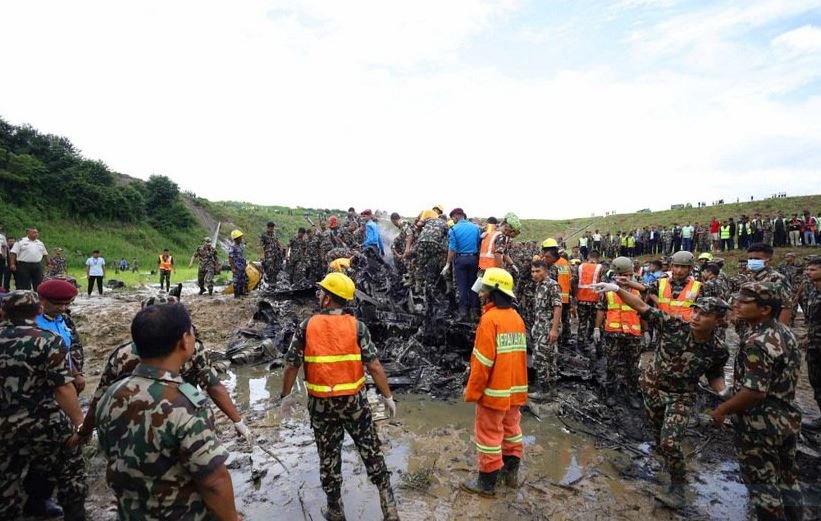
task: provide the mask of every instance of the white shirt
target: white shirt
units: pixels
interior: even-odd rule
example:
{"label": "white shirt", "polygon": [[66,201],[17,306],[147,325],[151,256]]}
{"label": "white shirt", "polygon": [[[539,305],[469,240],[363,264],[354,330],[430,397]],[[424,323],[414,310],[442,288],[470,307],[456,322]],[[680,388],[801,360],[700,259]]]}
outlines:
{"label": "white shirt", "polygon": [[602,235],[597,233],[593,235],[593,241],[596,242],[601,242],[602,240]]}
{"label": "white shirt", "polygon": [[20,262],[40,263],[44,255],[49,255],[43,243],[38,239],[32,241],[28,237],[24,237],[16,242],[12,248],[11,253],[16,254],[16,260]]}
{"label": "white shirt", "polygon": [[105,265],[105,259],[101,257],[95,258],[91,257],[87,259],[86,264],[89,268],[88,275],[91,276],[103,276],[104,272],[103,268]]}
{"label": "white shirt", "polygon": [[4,255],[5,254],[5,250],[7,247],[7,242],[6,237],[4,234],[0,233],[0,255]]}

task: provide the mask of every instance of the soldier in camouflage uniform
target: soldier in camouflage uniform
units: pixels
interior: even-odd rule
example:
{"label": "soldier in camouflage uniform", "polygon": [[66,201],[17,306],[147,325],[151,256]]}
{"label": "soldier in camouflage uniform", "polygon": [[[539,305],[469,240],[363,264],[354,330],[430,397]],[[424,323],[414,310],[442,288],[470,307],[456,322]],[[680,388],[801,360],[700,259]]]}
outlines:
{"label": "soldier in camouflage uniform", "polygon": [[48,259],[48,270],[46,274],[46,279],[65,277],[67,274],[67,263],[63,253],[64,252],[63,248],[55,248],[55,254]]}
{"label": "soldier in camouflage uniform", "polygon": [[118,517],[122,520],[165,519],[238,519],[234,501],[231,478],[225,466],[228,454],[214,431],[214,422],[204,395],[180,376],[179,369],[194,353],[195,338],[189,314],[180,303],[161,306],[148,306],[137,314],[131,324],[132,337],[141,360],[131,374],[114,382],[103,395],[98,404],[95,420],[100,447],[107,463],[106,480],[117,497]]}
{"label": "soldier in camouflage uniform", "polygon": [[408,237],[414,235],[411,224],[403,220],[399,214],[394,212],[391,216],[391,222],[397,228],[398,232],[390,247],[393,257],[394,265],[400,277],[405,275],[408,271],[408,264],[404,255],[407,247]]}
{"label": "soldier in camouflage uniform", "polygon": [[235,298],[239,298],[248,293],[248,280],[246,272],[245,246],[243,243],[243,236],[242,232],[238,230],[234,230],[231,234],[233,242],[228,251],[228,255],[229,261],[233,275],[233,290]]}
{"label": "soldier in camouflage uniform", "polygon": [[[418,239],[414,242],[415,260],[415,273],[414,277],[415,293],[420,294],[426,294],[433,291],[441,271],[447,260],[447,223],[434,215],[427,215],[421,220],[422,226]],[[433,209],[425,212],[433,213]]]}
{"label": "soldier in camouflage uniform", "polygon": [[287,269],[290,281],[292,286],[297,287],[306,285],[306,271],[307,267],[306,260],[307,247],[306,230],[303,228],[299,228],[297,235],[290,240],[288,247],[289,251],[288,256]]}
{"label": "soldier in camouflage uniform", "polygon": [[[769,266],[773,256],[773,251],[772,247],[763,243],[754,243],[748,247],[747,274],[746,282],[769,283],[773,285],[781,302],[781,312],[778,318],[784,325],[789,325],[792,319],[793,299],[793,290],[788,278]],[[734,325],[739,338],[743,341],[750,329],[747,321],[740,320]]]}
{"label": "soldier in camouflage uniform", "polygon": [[192,256],[189,263],[189,267],[193,266],[193,261],[198,260],[198,277],[199,295],[204,294],[207,288],[209,295],[213,295],[213,280],[215,275],[220,269],[217,250],[211,246],[210,237],[204,237],[203,242],[196,250]]}
{"label": "soldier in camouflage uniform", "polygon": [[[64,510],[64,518],[70,521],[86,519],[84,504],[87,493],[85,466],[79,446],[83,440],[75,429],[82,423],[82,414],[71,374],[66,361],[68,351],[61,337],[36,327],[34,320],[40,308],[40,302],[36,294],[30,291],[14,291],[3,297],[0,321],[0,380],[4,389],[0,396],[0,519],[20,519],[22,506],[22,485],[26,471],[36,473],[58,488],[57,497]],[[46,512],[29,512],[36,515]]]}
{"label": "soldier in camouflage uniform", "polygon": [[663,255],[669,255],[672,253],[673,235],[673,231],[666,227],[665,226],[661,232],[661,238],[663,249]]}
{"label": "soldier in camouflage uniform", "polygon": [[762,242],[769,245],[773,246],[773,225],[772,220],[768,214],[763,219],[760,224],[762,232]]}
{"label": "soldier in camouflage uniform", "polygon": [[348,220],[345,225],[339,232],[339,239],[349,248],[356,248],[360,246],[361,242],[357,243],[354,234],[358,226],[358,221],[354,220]]}
{"label": "soldier in camouflage uniform", "polygon": [[[799,294],[800,304],[804,314],[804,320],[807,328],[806,351],[806,359],[809,380],[814,392],[815,400],[821,408],[821,257],[815,257],[807,260],[805,271],[806,278],[801,287]],[[821,417],[808,423],[806,427],[817,430],[821,428]]]}
{"label": "soldier in camouflage uniform", "polygon": [[802,516],[802,496],[795,459],[797,439],[800,429],[801,411],[795,399],[795,392],[800,369],[800,350],[798,341],[790,329],[778,321],[781,306],[780,297],[781,291],[769,282],[745,283],[735,298],[735,312],[738,319],[748,322],[751,332],[742,342],[735,360],[733,397],[716,408],[710,415],[718,425],[723,426],[727,416],[733,417],[736,430],[736,450],[742,478],[747,486],[751,504],[759,520],[799,520]]}
{"label": "soldier in camouflage uniform", "polygon": [[784,255],[784,261],[774,269],[785,276],[793,287],[797,287],[801,282],[803,278],[803,266],[796,261],[796,254],[793,252],[789,252]]}
{"label": "soldier in camouflage uniform", "polygon": [[323,239],[319,233],[312,227],[307,230],[306,240],[307,238],[304,262],[306,263],[306,276],[308,284],[313,284],[325,273],[327,264],[325,261],[322,249],[322,245]]}
{"label": "soldier in camouflage uniform", "polygon": [[[354,297],[355,285],[351,279],[341,273],[331,273],[318,284],[320,314],[303,321],[295,333],[285,357],[286,363],[281,398],[284,415],[288,416],[295,403],[290,393],[301,366],[305,365],[306,386],[309,394],[308,409],[320,459],[320,477],[323,490],[327,497],[327,506],[323,508],[324,518],[334,521],[344,520],[345,516],[341,496],[341,455],[344,432],[348,432],[359,452],[370,480],[378,488],[385,521],[399,521],[399,515],[390,482],[390,476],[381,451],[381,445],[365,392],[363,363],[381,393],[389,416],[395,416],[396,408],[384,371],[378,359],[377,349],[365,324],[351,316],[343,314],[343,306]],[[342,355],[344,360],[324,361]],[[343,345],[345,350],[334,349],[331,345]],[[434,216],[435,221],[443,222]]]}
{"label": "soldier in camouflage uniform", "polygon": [[533,349],[533,364],[536,375],[536,382],[533,386],[537,391],[528,395],[535,400],[544,399],[555,393],[555,388],[558,377],[558,370],[556,362],[556,350],[561,328],[561,310],[562,306],[561,289],[557,282],[547,276],[547,267],[545,262],[541,260],[532,261],[531,270],[531,276],[535,285],[531,308],[533,323],[530,333]]}
{"label": "soldier in camouflage uniform", "polygon": [[275,223],[267,222],[266,231],[260,235],[261,259],[263,263],[263,269],[267,284],[275,287],[277,278],[282,266],[282,247],[275,231]]}
{"label": "soldier in camouflage uniform", "polygon": [[701,272],[701,279],[702,285],[700,291],[700,295],[703,297],[715,297],[727,300],[730,295],[725,286],[724,287],[718,277],[720,273],[720,270],[717,265],[712,263],[706,265]]}

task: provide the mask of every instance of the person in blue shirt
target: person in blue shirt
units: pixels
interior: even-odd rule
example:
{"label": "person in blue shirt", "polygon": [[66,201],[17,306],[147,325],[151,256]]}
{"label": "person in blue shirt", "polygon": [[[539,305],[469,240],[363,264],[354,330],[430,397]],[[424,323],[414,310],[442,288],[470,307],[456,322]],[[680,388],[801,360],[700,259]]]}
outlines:
{"label": "person in blue shirt", "polygon": [[466,319],[469,312],[478,318],[479,304],[478,295],[470,289],[477,277],[479,260],[478,254],[481,242],[481,229],[475,224],[467,220],[465,212],[462,208],[454,208],[449,215],[455,224],[448,232],[448,255],[447,262],[442,272],[442,276],[448,276],[452,268],[455,273],[459,305],[459,311],[461,318]]}
{"label": "person in blue shirt", "polygon": [[372,212],[370,209],[366,209],[360,214],[366,222],[365,229],[365,239],[362,244],[363,249],[365,248],[372,247],[376,248],[380,253],[380,255],[384,255],[384,245],[380,234],[379,227],[375,220]]}
{"label": "person in blue shirt", "polygon": [[649,268],[645,270],[642,283],[646,285],[656,281],[665,276],[662,269],[662,265],[661,261],[657,260],[652,260],[649,264]]}

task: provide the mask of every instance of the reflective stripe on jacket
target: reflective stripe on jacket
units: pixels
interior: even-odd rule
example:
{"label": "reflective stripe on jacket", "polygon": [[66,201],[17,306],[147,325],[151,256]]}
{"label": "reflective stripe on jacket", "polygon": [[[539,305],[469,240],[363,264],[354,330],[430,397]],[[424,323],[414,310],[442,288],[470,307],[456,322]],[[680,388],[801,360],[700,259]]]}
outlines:
{"label": "reflective stripe on jacket", "polygon": [[477,402],[486,407],[498,410],[507,410],[512,406],[526,404],[528,387],[527,374],[526,331],[524,321],[513,308],[500,309],[489,303],[484,309],[482,317],[476,331],[476,338],[471,359],[470,375],[465,392],[465,400],[469,402]]}
{"label": "reflective stripe on jacket", "polygon": [[658,306],[661,311],[689,322],[692,312],[692,307],[696,300],[700,291],[701,283],[697,281],[692,277],[688,277],[688,283],[676,299],[672,299],[672,289],[667,278],[659,279]]}
{"label": "reflective stripe on jacket", "polygon": [[355,394],[364,386],[365,378],[361,355],[361,350],[357,340],[357,319],[350,315],[323,315],[314,315],[309,321],[306,330],[305,350],[304,354],[306,385],[309,394],[316,397],[329,397],[351,395]]}
{"label": "reflective stripe on jacket", "polygon": [[495,226],[491,225],[488,225],[488,231],[482,241],[480,249],[479,268],[481,271],[491,267],[496,267],[495,250],[495,241],[501,232],[495,230]]}
{"label": "reflective stripe on jacket", "polygon": [[570,297],[571,279],[572,275],[570,265],[568,261],[561,256],[555,263],[557,270],[557,281],[561,288],[561,296],[563,304],[570,304]]}
{"label": "reflective stripe on jacket", "polygon": [[586,286],[600,282],[600,278],[602,266],[601,264],[596,264],[584,263],[579,265],[578,270],[579,284],[577,294],[577,300],[580,302],[597,302],[599,297],[592,288]]}
{"label": "reflective stripe on jacket", "polygon": [[[641,327],[639,315],[635,310],[623,302],[616,292],[606,292],[607,306],[607,311],[605,323],[605,332],[620,333],[637,336],[641,335]],[[638,297],[639,292],[633,288],[630,292]]]}
{"label": "reflective stripe on jacket", "polygon": [[173,267],[173,256],[168,256],[167,260],[164,260],[162,254],[159,257],[159,269],[165,271],[171,271]]}

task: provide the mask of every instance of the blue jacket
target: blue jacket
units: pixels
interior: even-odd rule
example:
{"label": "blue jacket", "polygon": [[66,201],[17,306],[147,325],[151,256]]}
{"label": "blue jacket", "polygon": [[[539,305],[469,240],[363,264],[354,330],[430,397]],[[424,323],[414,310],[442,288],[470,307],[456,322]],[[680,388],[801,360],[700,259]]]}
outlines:
{"label": "blue jacket", "polygon": [[362,246],[364,248],[370,246],[376,246],[383,255],[384,253],[384,246],[379,231],[379,227],[375,221],[371,220],[366,223],[366,236]]}
{"label": "blue jacket", "polygon": [[448,250],[453,251],[458,254],[471,254],[478,253],[481,242],[481,231],[478,226],[466,220],[461,220],[450,229],[448,235]]}

